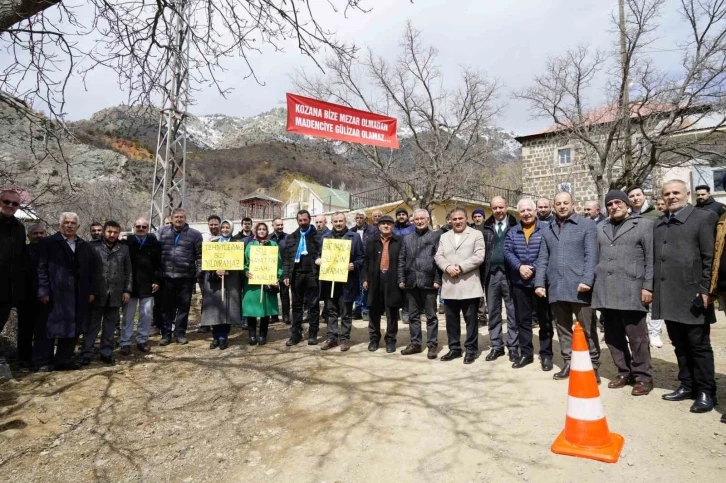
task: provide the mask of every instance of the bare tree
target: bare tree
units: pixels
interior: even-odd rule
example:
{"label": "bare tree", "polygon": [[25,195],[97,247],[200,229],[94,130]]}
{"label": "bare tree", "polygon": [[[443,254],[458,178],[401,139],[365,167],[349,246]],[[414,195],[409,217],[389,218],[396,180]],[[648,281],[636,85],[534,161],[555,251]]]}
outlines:
{"label": "bare tree", "polygon": [[535,78],[534,84],[516,95],[530,102],[533,116],[552,121],[551,133],[574,147],[577,159],[591,174],[601,197],[610,188],[619,189],[632,184],[642,184],[655,167],[673,167],[699,159],[712,160],[723,157],[724,131],[726,124],[726,0],[679,0],[679,12],[689,26],[688,38],[682,39],[677,50],[682,62],[678,73],[658,70],[652,58],[652,44],[659,32],[658,19],[666,7],[666,0],[624,0],[625,15],[622,22],[614,18],[613,23],[624,40],[623,51],[602,52],[585,46],[570,50],[563,55],[548,60],[545,73]]}
{"label": "bare tree", "polygon": [[405,202],[430,209],[433,205],[450,199],[469,181],[477,177],[476,164],[492,153],[493,146],[483,134],[497,113],[496,98],[498,85],[479,72],[465,67],[455,85],[448,86],[437,63],[438,49],[423,45],[420,33],[409,21],[400,42],[400,53],[393,63],[369,49],[359,58],[337,56],[325,62],[326,77],[312,76],[304,71],[298,71],[293,81],[298,90],[310,96],[351,107],[399,118],[399,133],[406,135],[400,151],[351,143],[342,143],[354,165],[366,175],[379,180],[398,193]]}

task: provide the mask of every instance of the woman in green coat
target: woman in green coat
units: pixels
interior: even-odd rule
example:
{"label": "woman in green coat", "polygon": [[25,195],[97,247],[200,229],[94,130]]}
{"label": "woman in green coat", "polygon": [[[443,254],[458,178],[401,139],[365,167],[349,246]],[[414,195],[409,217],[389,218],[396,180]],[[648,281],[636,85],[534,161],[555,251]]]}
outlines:
{"label": "woman in green coat", "polygon": [[[250,341],[250,345],[265,345],[267,341],[268,326],[271,316],[279,314],[277,299],[279,289],[278,285],[252,285],[248,280],[242,303],[242,315],[247,318]],[[253,240],[245,247],[245,273],[248,279],[250,278],[249,268],[250,248],[255,245],[272,246],[277,246],[276,242],[270,240],[268,226],[263,222],[256,224]],[[278,249],[277,266],[277,280],[282,276],[282,263],[281,256]],[[259,340],[257,333],[257,319],[259,319]],[[264,292],[261,297],[261,291]]]}

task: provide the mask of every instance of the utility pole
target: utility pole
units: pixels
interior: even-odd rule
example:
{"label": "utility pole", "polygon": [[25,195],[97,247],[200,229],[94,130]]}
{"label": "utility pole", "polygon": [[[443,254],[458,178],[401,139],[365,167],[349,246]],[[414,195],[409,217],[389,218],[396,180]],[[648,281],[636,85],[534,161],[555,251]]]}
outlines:
{"label": "utility pole", "polygon": [[150,223],[153,228],[157,229],[163,226],[164,217],[169,216],[173,209],[182,207],[186,202],[185,178],[186,166],[186,122],[189,99],[189,44],[188,40],[189,26],[188,22],[191,0],[177,0],[173,12],[173,25],[175,25],[175,34],[168,57],[165,58],[167,65],[166,79],[160,115],[151,198],[151,208]]}
{"label": "utility pole", "polygon": [[619,0],[619,18],[620,40],[621,67],[622,71],[622,82],[621,103],[624,138],[624,156],[623,169],[630,170],[632,166],[632,144],[631,121],[631,114],[629,92],[629,71],[630,67],[627,50],[627,41],[625,11],[624,4],[625,0]]}

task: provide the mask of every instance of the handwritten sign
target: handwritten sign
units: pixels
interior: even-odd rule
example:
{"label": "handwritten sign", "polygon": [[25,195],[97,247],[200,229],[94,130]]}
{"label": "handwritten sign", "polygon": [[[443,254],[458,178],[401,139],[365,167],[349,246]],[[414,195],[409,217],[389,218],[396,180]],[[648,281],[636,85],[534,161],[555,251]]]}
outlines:
{"label": "handwritten sign", "polygon": [[347,282],[349,273],[348,268],[350,262],[351,244],[351,240],[327,238],[323,240],[323,247],[321,257],[321,265],[319,278],[321,281],[342,282]]}
{"label": "handwritten sign", "polygon": [[231,271],[244,269],[244,244],[237,242],[224,243],[214,242],[205,242],[202,246],[202,270],[208,271],[223,270],[229,270]]}
{"label": "handwritten sign", "polygon": [[249,272],[251,276],[248,280],[248,284],[259,285],[272,285],[276,284],[278,280],[277,276],[278,266],[278,246],[270,246],[252,245],[250,249]]}

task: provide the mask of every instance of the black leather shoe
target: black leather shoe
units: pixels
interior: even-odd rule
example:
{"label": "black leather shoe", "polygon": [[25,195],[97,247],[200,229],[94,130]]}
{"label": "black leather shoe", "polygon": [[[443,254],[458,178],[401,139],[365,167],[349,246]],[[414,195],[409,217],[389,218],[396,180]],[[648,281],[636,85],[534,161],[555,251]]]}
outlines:
{"label": "black leather shoe", "polygon": [[386,352],[388,353],[392,353],[396,351],[396,342],[387,342],[386,345]]}
{"label": "black leather shoe", "polygon": [[229,346],[229,344],[228,339],[224,338],[225,339],[220,339],[219,344],[219,346],[220,350],[224,350],[228,348]]}
{"label": "black leather shoe", "polygon": [[180,337],[176,337],[176,343],[180,345],[184,345],[188,344],[188,340],[183,336],[178,336]]}
{"label": "black leather shoe", "polygon": [[693,395],[691,390],[683,386],[679,386],[676,390],[670,393],[663,394],[662,399],[669,401],[681,401],[689,399],[693,399]]}
{"label": "black leather shoe", "polygon": [[569,363],[565,363],[565,364],[561,370],[553,375],[553,379],[557,380],[561,380],[569,378],[570,369],[570,365]]}
{"label": "black leather shoe", "polygon": [[83,366],[87,366],[91,364],[91,358],[89,357],[83,357],[80,362],[80,365]]}
{"label": "black leather shoe", "polygon": [[368,351],[374,352],[378,350],[379,346],[379,342],[377,341],[370,341],[368,348]]}
{"label": "black leather shoe", "polygon": [[316,333],[314,334],[310,334],[308,340],[308,345],[318,345],[317,335]]}
{"label": "black leather shoe", "polygon": [[457,358],[463,357],[461,351],[449,350],[445,355],[441,357],[440,361],[451,361]]}
{"label": "black leather shoe", "polygon": [[301,334],[297,332],[293,332],[290,338],[286,342],[286,346],[290,347],[299,344],[302,340],[302,336]]}
{"label": "black leather shoe", "polygon": [[702,391],[698,393],[695,401],[691,407],[689,412],[698,413],[702,413],[709,412],[713,410],[715,405],[715,401],[713,397],[707,393]]}
{"label": "black leather shoe", "polygon": [[[55,364],[54,366],[54,370],[57,371],[75,371],[80,369],[80,364],[77,362],[73,361],[66,364]],[[103,361],[103,356],[102,359]]]}
{"label": "black leather shoe", "polygon": [[542,357],[541,363],[542,371],[546,371],[545,372],[553,370],[553,362],[551,358],[547,357],[543,358]]}
{"label": "black leather shoe", "polygon": [[214,339],[210,344],[210,349],[214,349],[218,348],[220,344],[218,339]]}
{"label": "black leather shoe", "polygon": [[516,362],[519,357],[519,355],[515,353],[510,351],[508,357],[510,362]]}
{"label": "black leather shoe", "polygon": [[108,365],[115,365],[116,363],[115,359],[111,356],[100,356],[100,360],[104,363]]}
{"label": "black leather shoe", "polygon": [[464,358],[464,364],[472,364],[477,358],[477,354],[472,352],[467,352]]}
{"label": "black leather shoe", "polygon": [[160,341],[159,344],[159,346],[167,346],[171,344],[171,337],[169,336],[163,336]]}
{"label": "black leather shoe", "polygon": [[521,356],[517,358],[516,359],[512,365],[512,368],[522,368],[529,364],[532,364],[534,360],[533,356]]}
{"label": "black leather shoe", "polygon": [[491,349],[490,353],[486,356],[485,360],[488,361],[493,361],[500,357],[505,355],[505,351],[502,349]]}
{"label": "black leather shoe", "polygon": [[254,336],[250,336],[249,338],[249,342],[250,346],[252,346],[257,345],[258,341],[256,337]]}
{"label": "black leather shoe", "polygon": [[52,368],[50,366],[46,365],[38,368],[37,371],[39,373],[48,373],[52,372]]}
{"label": "black leather shoe", "polygon": [[262,346],[267,344],[267,337],[264,337],[260,336],[258,340],[258,345]]}

